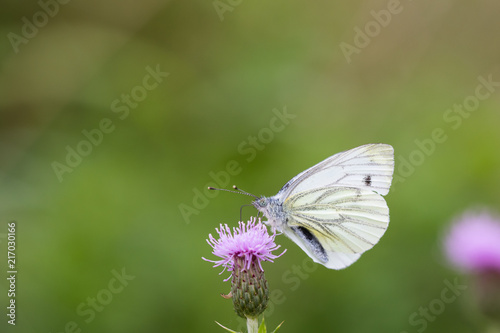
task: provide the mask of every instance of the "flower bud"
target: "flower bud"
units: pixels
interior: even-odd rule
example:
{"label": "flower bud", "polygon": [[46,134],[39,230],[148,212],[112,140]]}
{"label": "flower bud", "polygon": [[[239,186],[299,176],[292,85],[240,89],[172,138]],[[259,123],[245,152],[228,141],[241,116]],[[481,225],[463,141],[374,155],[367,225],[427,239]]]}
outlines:
{"label": "flower bud", "polygon": [[234,262],[234,268],[232,278],[232,296],[234,308],[237,314],[242,317],[256,318],[266,309],[269,297],[268,284],[263,271],[258,264],[256,260],[252,260],[248,269],[244,257],[237,257]]}

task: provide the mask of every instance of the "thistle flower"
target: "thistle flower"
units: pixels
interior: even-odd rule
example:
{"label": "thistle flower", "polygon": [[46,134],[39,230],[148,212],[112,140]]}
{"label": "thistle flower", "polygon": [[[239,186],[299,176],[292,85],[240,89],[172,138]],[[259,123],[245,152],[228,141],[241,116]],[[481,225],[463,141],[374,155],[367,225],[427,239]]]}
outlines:
{"label": "thistle flower", "polygon": [[445,240],[445,252],[450,262],[459,268],[466,271],[475,272],[489,270],[493,270],[500,273],[500,220],[488,212],[484,211],[477,213],[468,211],[455,221]]}
{"label": "thistle flower", "polygon": [[450,262],[454,265],[472,275],[474,298],[481,312],[487,317],[494,322],[500,323],[500,220],[487,211],[477,212],[468,211],[456,220],[445,239],[445,252]]}
{"label": "thistle flower", "polygon": [[215,263],[214,267],[223,266],[224,268],[221,275],[226,269],[232,273],[225,281],[229,280],[232,276],[232,285],[231,294],[235,311],[239,316],[254,319],[266,309],[269,294],[268,285],[261,263],[263,261],[272,261],[281,256],[286,250],[277,256],[271,253],[281,247],[274,242],[276,231],[271,235],[268,234],[266,226],[261,223],[260,219],[252,218],[247,223],[239,222],[239,226],[231,231],[227,224],[222,225],[216,230],[219,235],[219,239],[215,239],[210,233],[207,243],[213,248],[213,254],[221,258],[220,260],[211,260],[204,258],[204,260]]}

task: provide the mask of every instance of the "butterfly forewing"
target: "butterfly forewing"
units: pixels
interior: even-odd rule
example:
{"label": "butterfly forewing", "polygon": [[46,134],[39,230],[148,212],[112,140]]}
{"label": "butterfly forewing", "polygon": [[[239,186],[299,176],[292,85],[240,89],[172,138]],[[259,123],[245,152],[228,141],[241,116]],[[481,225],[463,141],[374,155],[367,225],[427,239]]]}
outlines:
{"label": "butterfly forewing", "polygon": [[339,186],[354,187],[362,189],[368,189],[383,195],[387,195],[392,180],[392,176],[394,168],[394,152],[392,146],[385,144],[369,144],[336,154],[299,174],[291,180],[282,188],[278,194],[284,198],[294,194],[316,188],[332,186]]}

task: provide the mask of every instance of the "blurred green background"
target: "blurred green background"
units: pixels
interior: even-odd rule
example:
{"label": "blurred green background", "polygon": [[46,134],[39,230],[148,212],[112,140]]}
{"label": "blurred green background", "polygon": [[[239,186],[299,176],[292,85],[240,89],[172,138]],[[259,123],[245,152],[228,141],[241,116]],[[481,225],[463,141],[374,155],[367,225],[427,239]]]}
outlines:
{"label": "blurred green background", "polygon": [[[274,195],[288,179],[332,154],[368,143],[387,143],[395,146],[396,176],[387,199],[391,212],[391,225],[379,244],[348,269],[335,271],[310,264],[305,253],[282,235],[276,241],[289,251],[273,264],[265,263],[266,276],[275,295],[265,317],[271,329],[284,320],[281,332],[480,332],[483,324],[471,305],[469,289],[424,324],[410,324],[411,315],[440,298],[446,281],[468,285],[468,279],[448,266],[441,253],[441,240],[451,219],[469,206],[484,205],[497,209],[500,205],[500,89],[498,82],[485,86],[481,79],[500,82],[499,1],[381,1],[321,2],[224,0],[218,1],[42,1],[21,2],[4,0],[0,17],[0,169],[0,277],[1,331],[36,332],[224,332],[214,321],[235,329],[243,329],[229,302],[218,295],[229,291],[228,275],[200,258],[214,258],[205,240],[221,222],[236,226],[241,205],[250,203],[250,198],[226,193],[205,193],[206,184],[228,188],[233,184],[258,195]],[[7,325],[7,222],[17,221],[17,326]],[[256,213],[253,208],[243,208],[244,219]],[[114,275],[126,274],[121,288]],[[272,119],[287,112],[284,122]]]}

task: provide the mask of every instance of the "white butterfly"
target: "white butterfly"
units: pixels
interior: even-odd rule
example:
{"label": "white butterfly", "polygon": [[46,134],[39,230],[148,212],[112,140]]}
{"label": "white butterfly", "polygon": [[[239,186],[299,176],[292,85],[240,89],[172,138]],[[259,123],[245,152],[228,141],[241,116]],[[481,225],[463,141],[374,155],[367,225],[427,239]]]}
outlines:
{"label": "white butterfly", "polygon": [[[332,156],[299,174],[285,184],[274,197],[259,197],[238,189],[242,193],[257,198],[252,203],[254,207],[264,214],[268,219],[267,224],[286,235],[304,250],[314,261],[332,269],[344,269],[359,259],[362,253],[372,248],[384,234],[389,222],[389,210],[383,197],[389,192],[394,168],[394,151],[391,145],[384,144],[367,144]],[[223,191],[236,192],[228,190]]]}
{"label": "white butterfly", "polygon": [[314,261],[332,269],[342,269],[349,266],[357,260],[361,254],[374,246],[384,234],[389,222],[389,209],[383,196],[389,192],[394,168],[394,151],[391,145],[383,144],[367,144],[332,156],[299,174],[284,185],[275,196],[257,198],[252,204],[268,219],[267,223],[277,230],[282,232],[303,249]]}

